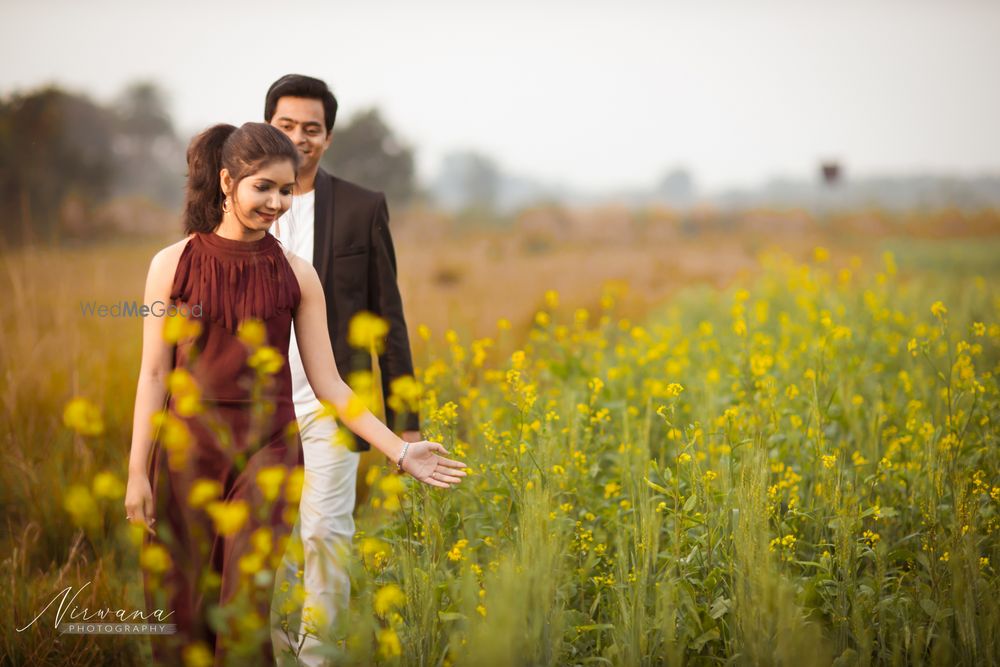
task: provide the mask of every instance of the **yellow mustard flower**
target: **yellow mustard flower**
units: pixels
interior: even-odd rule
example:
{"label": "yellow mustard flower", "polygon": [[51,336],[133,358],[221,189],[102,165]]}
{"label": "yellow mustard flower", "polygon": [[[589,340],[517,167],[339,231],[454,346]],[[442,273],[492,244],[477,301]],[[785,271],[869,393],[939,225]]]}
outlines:
{"label": "yellow mustard flower", "polygon": [[384,339],[389,331],[389,324],[386,320],[368,311],[362,311],[353,316],[349,324],[348,343],[354,348],[368,351],[374,348],[377,354],[381,354],[384,349]]}
{"label": "yellow mustard flower", "polygon": [[400,587],[393,582],[382,587],[375,593],[373,603],[376,614],[384,618],[390,611],[401,608],[405,603],[406,600],[405,595]]}
{"label": "yellow mustard flower", "polygon": [[247,364],[261,375],[273,375],[283,368],[285,361],[283,356],[276,348],[268,346],[262,346],[254,351],[248,360]]}
{"label": "yellow mustard flower", "polygon": [[161,574],[167,571],[171,567],[172,561],[170,556],[166,549],[160,544],[152,543],[145,546],[142,550],[140,557],[140,564],[143,569],[153,574]]}
{"label": "yellow mustard flower", "polygon": [[88,488],[82,485],[74,484],[67,489],[63,499],[63,507],[70,515],[75,525],[91,529],[95,528],[101,523],[97,505]]}
{"label": "yellow mustard flower", "polygon": [[281,485],[285,478],[286,469],[280,465],[262,467],[257,473],[256,478],[256,483],[261,490],[266,501],[271,502],[277,499],[281,489]]}
{"label": "yellow mustard flower", "polygon": [[377,633],[378,653],[380,657],[387,659],[399,656],[402,651],[400,642],[395,630],[391,627],[387,627],[379,630]]}
{"label": "yellow mustard flower", "polygon": [[63,423],[77,433],[84,436],[95,436],[104,433],[104,424],[100,409],[93,403],[84,397],[75,397],[65,407],[63,413]]}
{"label": "yellow mustard flower", "polygon": [[125,486],[119,478],[113,473],[109,471],[102,471],[95,476],[92,483],[92,487],[93,493],[96,498],[100,498],[114,500],[124,497],[125,491]]}
{"label": "yellow mustard flower", "polygon": [[230,502],[216,501],[210,503],[205,507],[206,511],[213,520],[217,531],[224,536],[231,536],[238,532],[246,522],[249,517],[249,508],[246,502],[242,500],[235,500]]}

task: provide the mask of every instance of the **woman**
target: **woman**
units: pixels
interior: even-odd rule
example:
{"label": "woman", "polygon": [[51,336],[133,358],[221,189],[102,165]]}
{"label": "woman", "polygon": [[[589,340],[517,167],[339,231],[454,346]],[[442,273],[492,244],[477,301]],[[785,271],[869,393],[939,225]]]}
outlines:
{"label": "woman", "polygon": [[448,452],[437,442],[405,443],[361,405],[339,375],[331,349],[321,284],[310,262],[286,252],[267,229],[289,207],[299,159],[295,146],[280,130],[263,123],[247,123],[238,129],[230,125],[214,125],[193,140],[187,154],[189,168],[185,214],[186,238],[158,252],[150,264],[143,303],[174,304],[187,318],[145,317],[125,506],[128,520],[147,526],[143,562],[148,606],[171,612],[178,634],[152,638],[155,660],[178,665],[193,652],[214,652],[217,665],[229,657],[242,663],[274,663],[269,627],[274,575],[295,518],[302,466],[287,360],[290,329],[293,319],[306,375],[318,398],[333,404],[341,421],[421,482],[446,489],[462,480],[464,463],[441,457]]}

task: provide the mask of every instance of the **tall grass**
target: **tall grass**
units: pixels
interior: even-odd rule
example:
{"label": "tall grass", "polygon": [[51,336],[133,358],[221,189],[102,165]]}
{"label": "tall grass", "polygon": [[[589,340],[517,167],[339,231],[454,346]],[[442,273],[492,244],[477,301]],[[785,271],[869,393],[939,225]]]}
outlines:
{"label": "tall grass", "polygon": [[[363,472],[371,500],[359,509],[350,616],[317,631],[340,664],[484,665],[837,664],[996,665],[1000,660],[998,582],[1000,511],[1000,461],[998,457],[1000,301],[993,287],[1000,269],[987,253],[978,253],[970,272],[899,245],[870,271],[819,251],[809,264],[775,254],[763,258],[759,275],[731,288],[687,290],[638,322],[618,311],[626,296],[609,288],[589,311],[567,308],[556,293],[545,294],[523,338],[506,329],[472,341],[453,332],[430,332],[417,373],[426,435],[470,463],[472,473],[459,488],[444,492],[412,484],[376,466]],[[121,478],[125,468],[138,348],[138,322],[93,322],[63,308],[83,293],[110,301],[135,292],[106,267],[127,265],[141,275],[148,254],[121,247],[114,261],[54,252],[5,259],[4,285],[12,305],[1,332],[4,466],[0,486],[7,533],[0,553],[9,581],[0,593],[5,664],[142,664],[146,643],[137,638],[55,635],[49,616],[26,633],[16,633],[62,587],[92,582],[77,602],[94,606],[141,605],[138,553],[119,516],[121,503],[103,470]],[[102,434],[76,434],[61,423],[63,407],[72,396],[84,396],[101,408]],[[89,264],[92,280],[75,282],[70,274]]]}

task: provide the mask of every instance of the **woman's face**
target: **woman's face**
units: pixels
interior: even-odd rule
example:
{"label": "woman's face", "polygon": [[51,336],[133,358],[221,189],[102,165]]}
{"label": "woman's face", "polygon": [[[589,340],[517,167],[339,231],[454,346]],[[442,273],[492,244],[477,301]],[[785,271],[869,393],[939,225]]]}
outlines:
{"label": "woman's face", "polygon": [[[289,160],[282,159],[270,163],[262,167],[256,172],[243,178],[237,186],[233,203],[233,212],[245,227],[255,230],[267,230],[290,207],[295,176],[293,165]],[[232,180],[227,170],[223,169],[221,174],[222,188],[229,196],[233,197]]]}

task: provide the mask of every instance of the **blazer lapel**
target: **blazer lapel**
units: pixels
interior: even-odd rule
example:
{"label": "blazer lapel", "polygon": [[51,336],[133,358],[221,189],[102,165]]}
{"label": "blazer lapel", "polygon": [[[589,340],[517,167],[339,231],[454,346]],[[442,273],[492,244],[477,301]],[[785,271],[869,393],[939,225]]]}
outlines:
{"label": "blazer lapel", "polygon": [[327,279],[331,248],[333,239],[333,178],[320,168],[317,172],[315,183],[314,220],[314,249],[313,264],[316,269],[321,282],[325,285]]}

